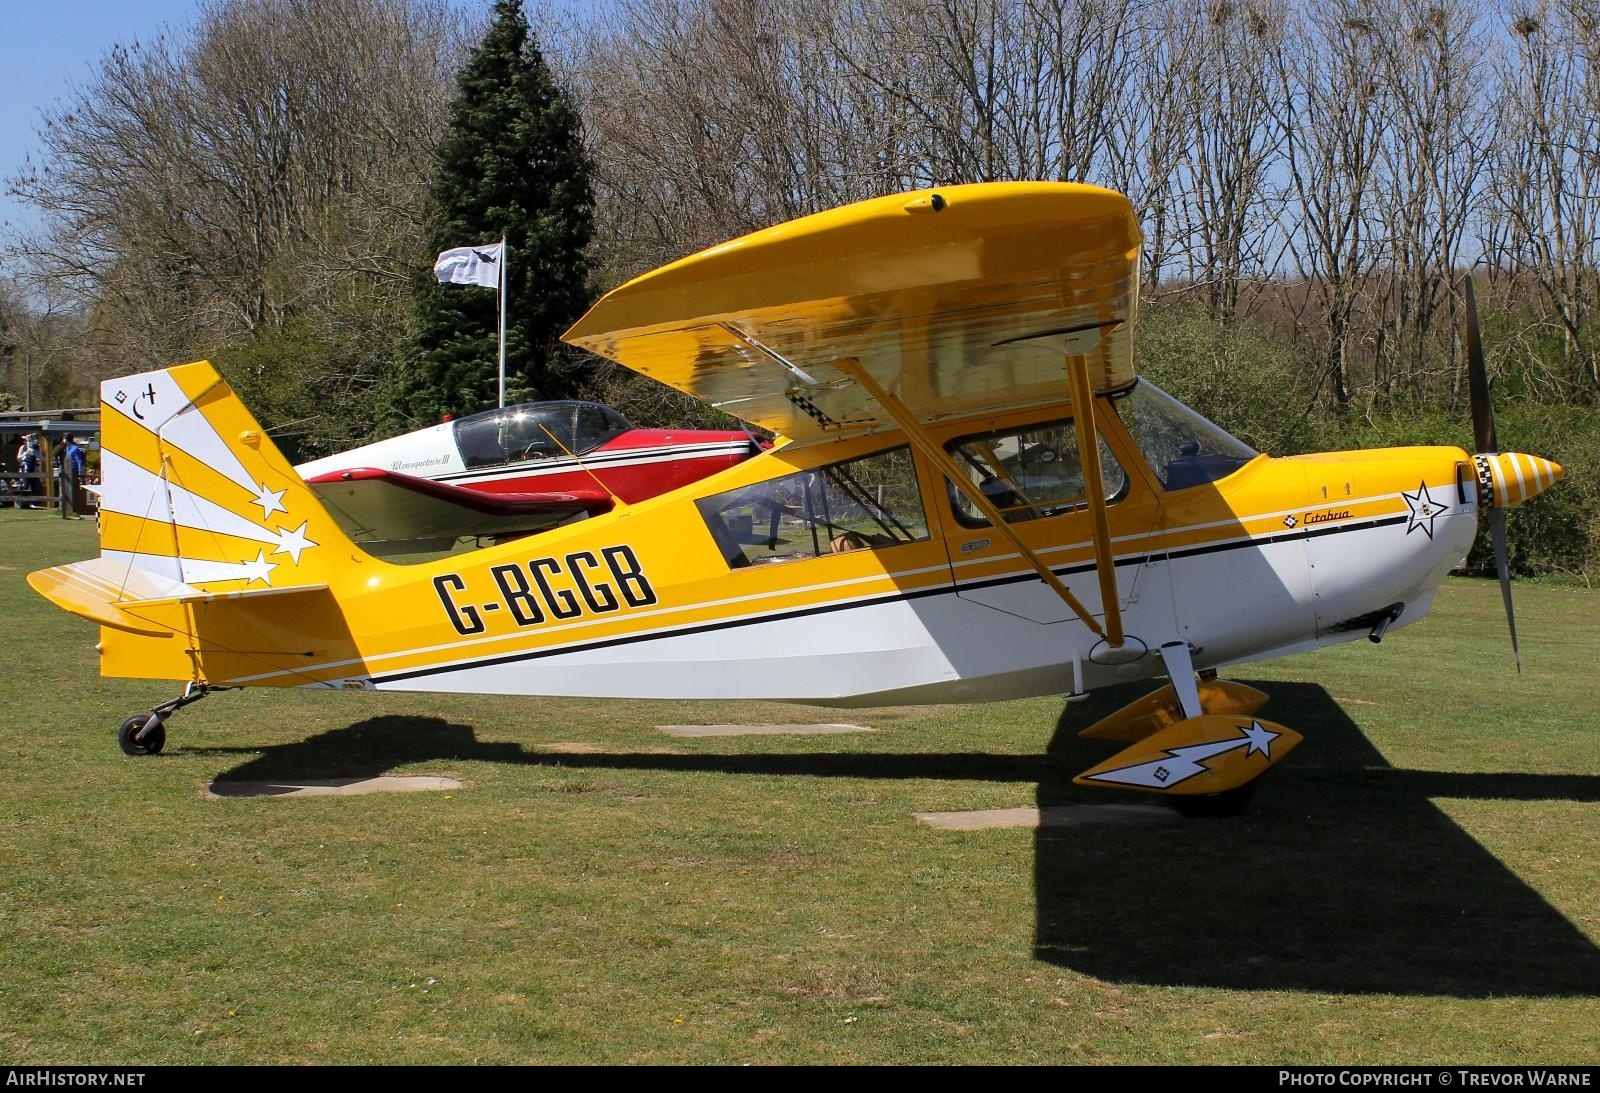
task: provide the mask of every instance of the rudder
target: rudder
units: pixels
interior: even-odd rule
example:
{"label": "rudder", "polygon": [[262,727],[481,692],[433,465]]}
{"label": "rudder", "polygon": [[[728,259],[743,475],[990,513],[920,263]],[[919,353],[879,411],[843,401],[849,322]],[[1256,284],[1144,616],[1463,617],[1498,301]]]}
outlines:
{"label": "rudder", "polygon": [[208,361],[106,381],[102,386],[100,558],[30,573],[29,585],[55,604],[102,627],[99,649],[103,675],[142,678],[199,679],[219,684],[265,672],[286,685],[328,681],[297,678],[295,667],[314,657],[354,663],[360,660],[329,585],[333,570],[364,558]]}
{"label": "rudder", "polygon": [[293,587],[325,583],[328,557],[348,557],[349,540],[225,381],[207,361],[107,381],[102,386],[102,455],[101,558],[206,591]]}

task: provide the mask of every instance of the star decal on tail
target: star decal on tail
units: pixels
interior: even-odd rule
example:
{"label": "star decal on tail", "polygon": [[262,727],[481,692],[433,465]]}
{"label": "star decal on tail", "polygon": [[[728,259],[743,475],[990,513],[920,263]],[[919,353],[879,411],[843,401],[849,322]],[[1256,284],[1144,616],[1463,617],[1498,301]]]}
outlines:
{"label": "star decal on tail", "polygon": [[264,551],[258,551],[258,557],[253,561],[247,560],[241,563],[244,577],[247,581],[247,586],[259,581],[265,585],[271,586],[270,572],[278,567],[278,563],[268,562]]}
{"label": "star decal on tail", "polygon": [[270,518],[274,511],[287,513],[287,508],[282,502],[286,489],[274,491],[269,489],[266,483],[261,483],[258,488],[258,497],[250,503],[262,506],[263,511],[262,520],[264,521]]}
{"label": "star decal on tail", "polygon": [[305,533],[309,522],[304,522],[294,531],[279,529],[276,533],[278,537],[278,543],[272,554],[289,553],[294,564],[298,565],[302,551],[316,547],[317,543],[308,539]]}

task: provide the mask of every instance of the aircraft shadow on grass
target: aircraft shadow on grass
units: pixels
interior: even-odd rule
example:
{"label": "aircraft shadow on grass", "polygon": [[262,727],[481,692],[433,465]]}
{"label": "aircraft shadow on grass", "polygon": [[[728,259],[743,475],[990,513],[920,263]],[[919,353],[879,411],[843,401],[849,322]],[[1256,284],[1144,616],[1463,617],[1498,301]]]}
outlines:
{"label": "aircraft shadow on grass", "polygon": [[[1600,949],[1433,803],[1431,797],[1600,802],[1600,776],[1407,771],[1390,767],[1334,699],[1319,685],[1274,683],[1263,716],[1296,726],[1307,737],[1297,754],[1271,773],[1246,816],[1171,824],[1043,827],[1035,832],[1036,957],[1106,981],[1214,988],[1456,996],[1600,996]],[[1138,694],[1135,687],[1111,689],[1065,711],[1045,755],[1015,756],[970,753],[651,754],[556,754],[478,740],[472,727],[432,718],[384,716],[263,751],[219,777],[221,781],[374,775],[405,765],[460,760],[614,770],[1034,783],[1040,807],[1108,802],[1116,797],[1072,785],[1071,776],[1105,757],[1107,743],[1079,739],[1076,730]]]}
{"label": "aircraft shadow on grass", "polygon": [[[1106,980],[1170,985],[1349,993],[1438,994],[1458,997],[1600,995],[1600,948],[1432,802],[1433,798],[1600,801],[1600,776],[1412,771],[1392,768],[1335,700],[1320,685],[1273,682],[1257,684],[1273,696],[1261,714],[1305,733],[1299,750],[1263,780],[1254,806],[1246,816],[1156,827],[1042,828],[1036,833],[1036,956]],[[1072,725],[1059,724],[1049,752],[1080,770],[1104,757],[1107,745],[1078,738],[1077,730],[1137,694],[1130,692],[1070,713]],[[1083,791],[1063,781],[1039,784],[1040,806],[1081,802]]]}

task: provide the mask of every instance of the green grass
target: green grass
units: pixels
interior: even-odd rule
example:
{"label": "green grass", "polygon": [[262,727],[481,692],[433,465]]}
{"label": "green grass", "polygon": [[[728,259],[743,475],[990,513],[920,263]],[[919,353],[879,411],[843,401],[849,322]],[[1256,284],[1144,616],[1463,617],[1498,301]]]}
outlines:
{"label": "green grass", "polygon": [[[1390,636],[1239,672],[1275,696],[1263,714],[1305,732],[1307,741],[1265,780],[1248,816],[1170,825],[949,833],[923,827],[913,811],[1118,800],[1069,783],[1108,750],[1071,732],[1133,693],[1100,697],[1063,715],[1059,701],[850,712],[761,704],[605,702],[254,691],[218,695],[177,715],[163,757],[126,759],[112,738],[120,718],[177,692],[169,685],[98,679],[92,627],[50,608],[21,582],[28,569],[94,554],[93,524],[0,511],[0,609],[6,621],[0,817],[0,1063],[499,1062],[801,1062],[1600,1063],[1600,767],[1598,595],[1579,587],[1519,587],[1526,676],[1514,676],[1493,582],[1450,581],[1428,620]],[[313,799],[208,799],[211,779],[448,771],[470,783],[458,792]],[[681,740],[654,732],[658,722],[843,720],[872,724],[871,735]]]}

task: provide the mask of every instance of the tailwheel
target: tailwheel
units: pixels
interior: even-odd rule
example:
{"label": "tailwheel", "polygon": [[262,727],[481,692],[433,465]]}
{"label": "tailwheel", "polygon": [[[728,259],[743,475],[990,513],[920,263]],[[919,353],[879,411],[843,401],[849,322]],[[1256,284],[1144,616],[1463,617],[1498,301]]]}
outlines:
{"label": "tailwheel", "polygon": [[131,756],[156,755],[163,750],[166,739],[165,723],[178,709],[204,698],[212,692],[229,689],[196,682],[189,683],[180,697],[156,705],[152,710],[132,715],[123,721],[118,730],[118,743],[124,753]]}
{"label": "tailwheel", "polygon": [[[132,715],[123,721],[118,730],[118,743],[124,753],[131,756],[155,755],[161,752],[165,743],[166,735],[164,726],[153,710]],[[154,718],[156,723],[145,729]]]}

